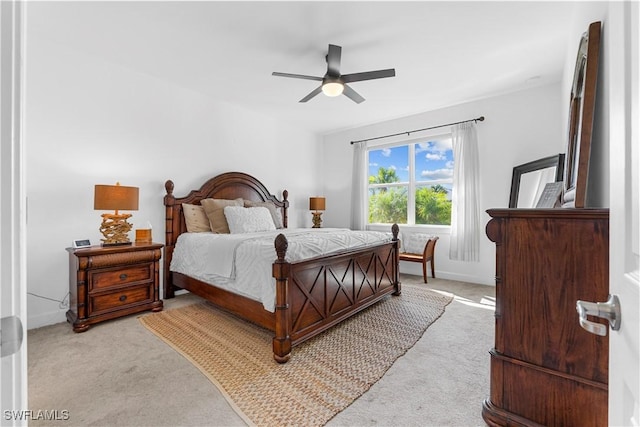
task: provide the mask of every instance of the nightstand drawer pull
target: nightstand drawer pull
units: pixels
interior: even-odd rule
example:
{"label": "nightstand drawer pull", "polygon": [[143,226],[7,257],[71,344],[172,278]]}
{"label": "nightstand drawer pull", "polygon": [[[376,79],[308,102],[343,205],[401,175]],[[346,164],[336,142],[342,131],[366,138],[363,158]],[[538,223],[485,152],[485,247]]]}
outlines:
{"label": "nightstand drawer pull", "polygon": [[119,298],[120,301],[123,302],[127,299],[127,296],[125,295],[121,295]]}
{"label": "nightstand drawer pull", "polygon": [[126,280],[128,276],[126,275],[128,274],[120,274],[119,278],[121,279],[119,280]]}

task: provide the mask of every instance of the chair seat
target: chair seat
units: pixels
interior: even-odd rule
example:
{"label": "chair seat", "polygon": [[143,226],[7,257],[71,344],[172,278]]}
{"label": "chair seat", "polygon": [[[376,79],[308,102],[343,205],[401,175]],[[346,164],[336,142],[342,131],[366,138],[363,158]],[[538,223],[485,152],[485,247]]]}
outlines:
{"label": "chair seat", "polygon": [[399,253],[399,259],[401,260],[414,262],[418,262],[422,263],[423,261],[423,255],[421,254],[403,253]]}

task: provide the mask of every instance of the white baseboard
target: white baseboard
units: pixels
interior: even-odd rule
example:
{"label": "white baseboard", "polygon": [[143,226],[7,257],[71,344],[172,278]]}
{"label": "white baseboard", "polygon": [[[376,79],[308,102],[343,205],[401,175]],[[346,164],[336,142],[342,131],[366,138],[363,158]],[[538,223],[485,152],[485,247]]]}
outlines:
{"label": "white baseboard", "polygon": [[[495,277],[480,277],[473,275],[469,275],[452,272],[443,271],[436,269],[436,277],[442,279],[459,281],[484,285],[495,286]],[[422,266],[418,263],[413,263],[409,265],[403,265],[401,264],[400,273],[422,276]],[[431,272],[428,266],[427,272],[429,279],[431,276]]]}
{"label": "white baseboard", "polygon": [[34,316],[29,316],[27,320],[27,329],[33,329],[58,323],[66,322],[66,313],[67,309],[61,309],[61,310],[38,314]]}

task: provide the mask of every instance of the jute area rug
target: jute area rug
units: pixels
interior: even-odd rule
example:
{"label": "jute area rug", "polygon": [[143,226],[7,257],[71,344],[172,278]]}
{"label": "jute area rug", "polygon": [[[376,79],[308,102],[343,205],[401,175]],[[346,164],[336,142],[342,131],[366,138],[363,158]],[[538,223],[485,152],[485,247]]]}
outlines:
{"label": "jute area rug", "polygon": [[268,331],[216,309],[206,302],[139,317],[142,324],[199,368],[220,390],[232,407],[249,425],[266,426],[321,426],[349,405],[380,379],[393,363],[417,342],[429,326],[442,315],[451,298],[431,291],[420,285],[403,285],[401,297],[391,296],[314,338],[294,348],[289,362],[281,365],[275,362],[272,355],[272,334]]}

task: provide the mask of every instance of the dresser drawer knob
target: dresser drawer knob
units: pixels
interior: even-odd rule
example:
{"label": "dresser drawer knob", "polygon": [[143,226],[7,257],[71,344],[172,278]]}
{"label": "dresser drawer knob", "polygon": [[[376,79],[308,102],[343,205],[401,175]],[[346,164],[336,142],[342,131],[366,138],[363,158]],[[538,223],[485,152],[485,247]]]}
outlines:
{"label": "dresser drawer knob", "polygon": [[127,274],[123,274],[125,273],[121,274],[120,274],[119,278],[121,279],[119,280],[123,280],[127,279]]}
{"label": "dresser drawer knob", "polygon": [[127,299],[127,296],[125,295],[121,295],[119,298],[120,301],[123,302]]}

